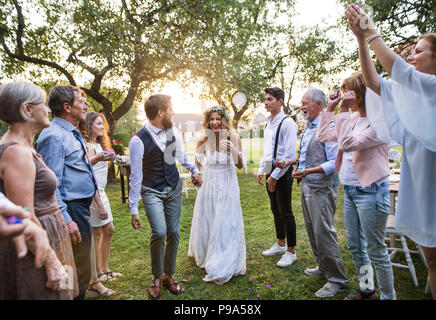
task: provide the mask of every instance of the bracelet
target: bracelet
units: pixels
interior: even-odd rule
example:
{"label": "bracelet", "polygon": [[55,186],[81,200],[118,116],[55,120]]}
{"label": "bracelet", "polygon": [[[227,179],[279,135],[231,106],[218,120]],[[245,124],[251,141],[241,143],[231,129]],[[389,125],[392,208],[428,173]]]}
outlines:
{"label": "bracelet", "polygon": [[379,33],[377,33],[371,36],[366,39],[367,43],[368,44],[373,40],[376,38],[381,37],[383,36]]}

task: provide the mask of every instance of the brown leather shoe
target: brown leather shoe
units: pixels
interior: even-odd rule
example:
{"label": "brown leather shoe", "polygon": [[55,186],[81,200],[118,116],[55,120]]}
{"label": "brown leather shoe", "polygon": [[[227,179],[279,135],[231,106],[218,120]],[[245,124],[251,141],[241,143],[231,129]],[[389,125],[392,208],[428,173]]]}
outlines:
{"label": "brown leather shoe", "polygon": [[344,300],[378,300],[378,296],[374,291],[367,293],[357,290],[357,291],[351,294],[344,298]]}
{"label": "brown leather shoe", "polygon": [[184,288],[183,290],[177,282],[176,282],[172,276],[167,276],[169,277],[164,277],[163,284],[164,287],[168,289],[171,293],[176,294],[176,295],[181,293],[184,292]]}
{"label": "brown leather shoe", "polygon": [[160,297],[161,289],[161,279],[159,278],[154,278],[151,282],[150,286],[148,289],[149,296],[153,299],[157,299]]}

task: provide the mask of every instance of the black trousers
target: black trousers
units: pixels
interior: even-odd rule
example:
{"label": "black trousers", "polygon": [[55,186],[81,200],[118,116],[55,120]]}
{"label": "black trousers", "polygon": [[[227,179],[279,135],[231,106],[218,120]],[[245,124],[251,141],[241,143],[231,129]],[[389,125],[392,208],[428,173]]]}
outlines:
{"label": "black trousers", "polygon": [[92,229],[89,221],[90,215],[89,209],[92,199],[93,198],[70,201],[64,201],[67,205],[67,210],[73,221],[77,224],[81,237],[81,242],[75,245],[72,245],[78,280],[79,290],[79,295],[73,299],[77,300],[81,300],[85,299],[85,295],[91,279],[91,245]]}
{"label": "black trousers", "polygon": [[[274,192],[270,192],[267,187],[268,195],[270,199],[270,204],[274,219],[277,239],[286,239],[288,248],[296,246],[296,225],[292,209],[291,200],[292,202],[292,186],[293,182],[292,173],[293,169],[291,166],[286,173],[276,182],[276,187]],[[268,179],[270,175],[269,173],[266,177]]]}

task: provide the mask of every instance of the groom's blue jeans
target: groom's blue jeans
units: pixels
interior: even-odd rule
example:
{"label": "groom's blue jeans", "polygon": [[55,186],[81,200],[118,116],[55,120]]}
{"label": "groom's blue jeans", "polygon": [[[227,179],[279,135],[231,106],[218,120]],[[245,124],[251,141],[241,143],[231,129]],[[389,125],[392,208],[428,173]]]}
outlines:
{"label": "groom's blue jeans", "polygon": [[[145,211],[151,227],[151,240],[150,245],[152,269],[152,273],[155,277],[159,277],[164,273],[167,275],[173,275],[175,272],[177,255],[179,244],[180,234],[179,230],[182,200],[182,185],[180,180],[175,190],[168,185],[162,192],[143,186],[141,193]],[[165,248],[165,239],[168,241]]]}

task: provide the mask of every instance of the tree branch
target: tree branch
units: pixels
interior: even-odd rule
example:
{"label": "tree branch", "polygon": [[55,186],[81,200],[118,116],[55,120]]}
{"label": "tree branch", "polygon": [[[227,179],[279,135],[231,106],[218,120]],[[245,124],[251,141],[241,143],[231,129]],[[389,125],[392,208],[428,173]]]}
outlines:
{"label": "tree branch", "polygon": [[283,56],[279,58],[279,59],[271,71],[270,75],[266,77],[264,77],[264,80],[268,80],[274,78],[276,74],[277,70],[277,69],[281,63],[283,59],[291,55],[289,54],[284,56]]}
{"label": "tree branch", "polygon": [[3,29],[0,29],[0,41],[5,52],[9,57],[25,62],[29,62],[35,64],[50,67],[57,70],[63,74],[71,85],[76,86],[76,83],[73,77],[67,70],[56,63],[42,59],[27,56],[24,51],[22,39],[24,32],[25,24],[21,6],[14,0],[15,7],[17,11],[18,19],[18,26],[16,34],[17,48],[17,53],[13,53],[9,48],[6,43],[5,35],[7,30]]}

